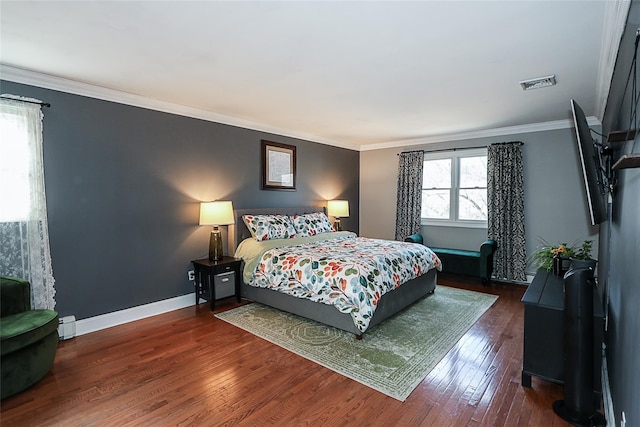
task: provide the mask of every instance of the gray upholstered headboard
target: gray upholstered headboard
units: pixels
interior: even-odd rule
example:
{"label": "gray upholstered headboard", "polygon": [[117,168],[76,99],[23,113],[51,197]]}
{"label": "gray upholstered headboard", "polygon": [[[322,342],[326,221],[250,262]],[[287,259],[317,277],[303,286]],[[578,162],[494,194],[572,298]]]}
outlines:
{"label": "gray upholstered headboard", "polygon": [[268,208],[242,209],[236,210],[234,211],[235,221],[235,239],[233,243],[233,252],[238,244],[247,238],[252,237],[250,232],[243,221],[242,217],[249,214],[254,215],[298,215],[307,213],[322,212],[326,213],[324,207],[320,206],[304,206],[300,207]]}

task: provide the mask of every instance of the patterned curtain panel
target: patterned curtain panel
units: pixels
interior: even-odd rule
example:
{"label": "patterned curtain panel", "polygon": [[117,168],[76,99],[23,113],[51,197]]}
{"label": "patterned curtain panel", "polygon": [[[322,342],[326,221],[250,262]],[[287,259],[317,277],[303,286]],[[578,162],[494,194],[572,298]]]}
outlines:
{"label": "patterned curtain panel", "polygon": [[517,281],[526,281],[526,258],[524,214],[524,189],[523,166],[521,142],[510,142],[490,145],[488,149],[488,174],[487,178],[488,208],[488,237],[496,241],[498,246],[494,258],[495,265],[494,274],[496,278]]}
{"label": "patterned curtain panel", "polygon": [[420,228],[422,197],[422,186],[424,155],[424,151],[413,151],[399,154],[399,167],[397,193],[396,227],[395,236],[396,240],[402,241],[409,235],[420,232]]}

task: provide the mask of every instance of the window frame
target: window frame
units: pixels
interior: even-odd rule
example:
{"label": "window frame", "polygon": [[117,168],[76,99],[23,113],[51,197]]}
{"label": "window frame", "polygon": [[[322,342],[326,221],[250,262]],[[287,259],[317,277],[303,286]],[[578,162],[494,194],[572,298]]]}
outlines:
{"label": "window frame", "polygon": [[[450,191],[450,217],[447,219],[425,218],[421,217],[421,225],[451,227],[480,228],[487,228],[487,220],[462,220],[458,218],[458,203],[460,187],[460,158],[487,156],[488,152],[486,147],[474,149],[457,150],[453,149],[444,151],[432,152],[425,152],[423,166],[426,167],[426,162],[433,160],[446,159],[451,159],[451,188],[447,189]],[[422,190],[429,190],[429,188],[425,188],[423,181]],[[487,188],[485,183],[485,187],[479,188]]]}

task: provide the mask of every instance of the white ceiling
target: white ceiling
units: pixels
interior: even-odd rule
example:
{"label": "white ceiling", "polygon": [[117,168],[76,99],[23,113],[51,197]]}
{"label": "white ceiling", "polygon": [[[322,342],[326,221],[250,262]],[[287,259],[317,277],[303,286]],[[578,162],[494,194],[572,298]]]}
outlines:
{"label": "white ceiling", "polygon": [[[603,40],[607,40],[607,1],[547,1],[293,2],[136,1],[112,2],[0,2],[1,58],[4,79],[28,82],[39,76],[53,86],[76,83],[85,91],[129,99],[206,118],[357,149],[364,149],[431,141],[453,135],[570,119],[570,98],[576,99],[588,116],[601,116],[609,78],[602,64]],[[523,92],[518,81],[555,74],[557,86]]]}

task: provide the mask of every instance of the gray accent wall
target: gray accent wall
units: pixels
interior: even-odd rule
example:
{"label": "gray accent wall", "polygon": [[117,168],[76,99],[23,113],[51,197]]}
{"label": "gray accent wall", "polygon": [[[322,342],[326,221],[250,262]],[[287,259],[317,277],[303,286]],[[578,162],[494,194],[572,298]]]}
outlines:
{"label": "gray accent wall", "polygon": [[[44,108],[44,160],[51,250],[56,292],[57,310],[61,316],[73,315],[82,319],[191,293],[195,289],[187,277],[191,260],[207,256],[210,227],[198,226],[200,201],[231,200],[235,209],[313,205],[325,205],[327,199],[338,198],[350,200],[350,217],[342,219],[344,229],[359,232],[359,155],[357,151],[191,118],[11,82],[1,81],[1,92],[41,99],[52,104],[51,108]],[[297,146],[297,191],[261,191],[260,143],[263,139]]]}
{"label": "gray accent wall", "polygon": [[[609,222],[602,228],[601,237],[605,241],[607,275],[603,283],[608,315],[608,329],[605,335],[606,346],[605,350],[615,419],[615,425],[619,425],[624,411],[627,426],[640,425],[640,358],[638,354],[640,347],[640,231],[640,168],[619,170],[617,174],[618,183],[614,193]],[[627,23],[620,47],[603,121],[604,133],[638,127],[638,122],[630,125],[630,99],[639,95],[631,92],[632,85],[626,86],[634,51],[635,32],[640,26],[640,2],[632,1]],[[640,151],[638,136],[635,140],[616,145],[616,159],[623,154]],[[608,420],[611,426],[614,420]]]}
{"label": "gray accent wall", "polygon": [[[599,227],[590,226],[586,195],[582,181],[580,161],[573,127],[561,129],[467,140],[390,149],[366,151],[361,153],[360,167],[361,171],[361,214],[360,225],[361,235],[393,239],[395,232],[396,185],[398,164],[397,154],[404,150],[408,151],[419,149],[429,150],[487,146],[493,143],[522,140],[525,184],[525,227],[527,254],[529,255],[541,244],[540,239],[555,243],[565,242],[572,243],[581,239],[593,239],[597,249]],[[487,237],[487,228],[438,227],[422,225],[422,232],[427,245],[460,249],[479,250],[480,245]],[[567,120],[571,118],[570,103],[567,99]],[[535,267],[529,266],[528,274],[535,275]],[[594,256],[598,256],[596,249]]]}

